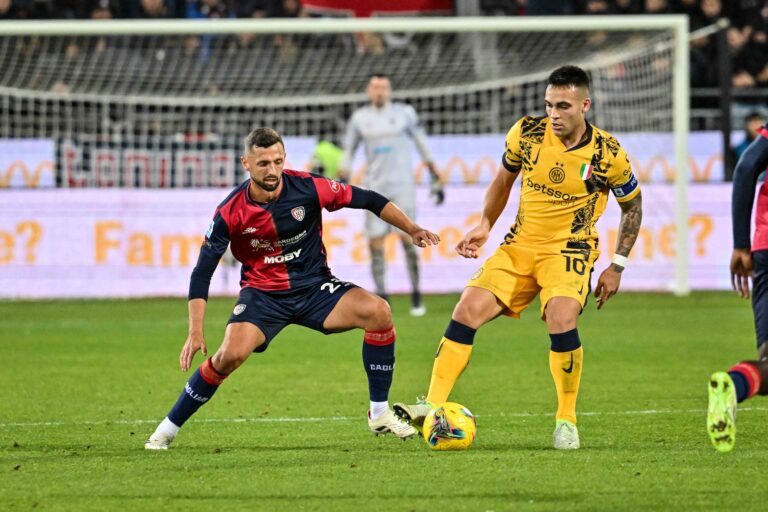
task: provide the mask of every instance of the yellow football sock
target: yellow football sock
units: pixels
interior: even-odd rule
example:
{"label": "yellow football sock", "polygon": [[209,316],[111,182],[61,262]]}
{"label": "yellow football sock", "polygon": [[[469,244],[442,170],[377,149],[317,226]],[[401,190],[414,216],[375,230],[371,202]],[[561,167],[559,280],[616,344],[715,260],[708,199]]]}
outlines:
{"label": "yellow football sock", "polygon": [[565,420],[576,423],[576,403],[582,369],[583,357],[583,348],[580,347],[575,350],[566,352],[558,352],[550,351],[549,360],[550,368],[556,388],[558,401],[558,405],[556,419],[561,420]]}
{"label": "yellow football sock", "polygon": [[427,397],[427,402],[436,405],[446,402],[455,383],[468,364],[472,349],[472,345],[459,343],[443,337],[440,342],[433,367],[429,391]]}

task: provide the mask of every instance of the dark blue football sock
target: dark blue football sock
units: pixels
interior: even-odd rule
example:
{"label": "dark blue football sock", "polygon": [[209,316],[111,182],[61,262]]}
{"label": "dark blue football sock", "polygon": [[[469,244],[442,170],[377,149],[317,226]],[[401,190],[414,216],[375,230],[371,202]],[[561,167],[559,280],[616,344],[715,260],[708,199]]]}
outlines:
{"label": "dark blue football sock", "polygon": [[729,371],[728,374],[731,378],[734,384],[737,398],[737,402],[741,402],[747,399],[749,394],[749,386],[746,378],[743,373],[736,371]]}
{"label": "dark blue football sock", "polygon": [[366,331],[362,351],[363,362],[368,379],[370,402],[386,402],[392,382],[395,362],[395,332],[393,327],[382,331]]}
{"label": "dark blue football sock", "polygon": [[208,359],[193,373],[175,404],[167,416],[170,421],[180,428],[202,405],[210,400],[226,376],[216,371]]}

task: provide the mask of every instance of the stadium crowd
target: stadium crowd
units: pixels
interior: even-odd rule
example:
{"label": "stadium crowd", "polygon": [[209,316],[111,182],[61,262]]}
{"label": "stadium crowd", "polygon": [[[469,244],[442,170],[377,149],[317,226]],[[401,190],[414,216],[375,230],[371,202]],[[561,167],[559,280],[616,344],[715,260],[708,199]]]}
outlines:
{"label": "stadium crowd", "polygon": [[[481,14],[508,16],[574,14],[606,15],[617,14],[654,14],[683,13],[689,15],[692,29],[708,26],[724,16],[732,22],[727,37],[733,65],[732,85],[736,88],[768,86],[768,1],[760,0],[479,0],[478,5]],[[326,1],[315,4],[309,0],[165,0],[0,0],[0,19],[89,19],[127,18],[142,19],[185,18],[302,17],[321,14],[334,1]],[[718,85],[718,68],[711,63],[717,62],[715,40],[713,36],[693,41],[691,47],[691,85],[695,87],[713,87]]]}

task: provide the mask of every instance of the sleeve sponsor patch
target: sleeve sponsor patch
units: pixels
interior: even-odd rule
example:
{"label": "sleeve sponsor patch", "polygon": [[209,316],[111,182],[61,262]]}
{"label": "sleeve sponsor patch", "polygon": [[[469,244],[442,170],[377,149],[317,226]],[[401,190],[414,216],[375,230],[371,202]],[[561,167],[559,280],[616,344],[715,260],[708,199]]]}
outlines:
{"label": "sleeve sponsor patch", "polygon": [[635,174],[631,174],[629,180],[624,184],[620,186],[616,187],[612,187],[611,189],[616,198],[619,199],[629,196],[637,190],[639,185],[638,181],[634,175]]}

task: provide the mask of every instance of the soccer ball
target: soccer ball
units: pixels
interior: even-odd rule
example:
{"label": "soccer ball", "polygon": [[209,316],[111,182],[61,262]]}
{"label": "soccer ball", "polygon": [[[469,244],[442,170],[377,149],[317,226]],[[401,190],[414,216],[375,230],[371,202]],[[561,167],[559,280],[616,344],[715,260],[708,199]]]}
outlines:
{"label": "soccer ball", "polygon": [[476,421],[471,412],[461,404],[451,402],[447,402],[432,410],[425,419],[423,426],[423,435],[429,447],[434,450],[466,450],[471,446],[476,436]]}

